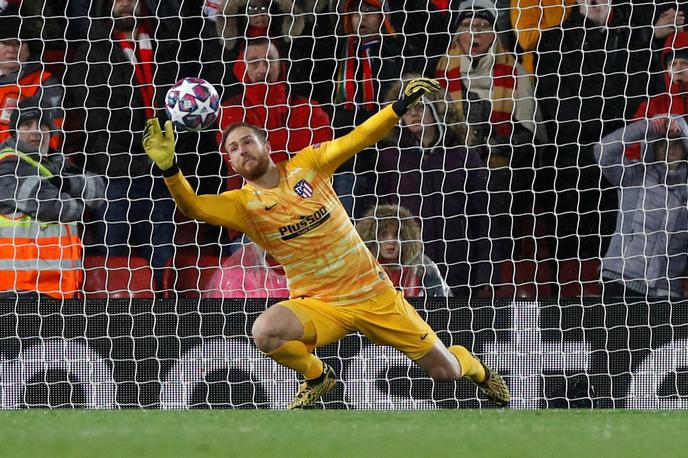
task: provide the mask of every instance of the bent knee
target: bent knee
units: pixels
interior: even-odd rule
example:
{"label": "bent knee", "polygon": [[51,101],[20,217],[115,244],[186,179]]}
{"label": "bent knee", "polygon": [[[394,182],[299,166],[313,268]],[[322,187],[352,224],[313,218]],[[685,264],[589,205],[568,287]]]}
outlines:
{"label": "bent knee", "polygon": [[279,319],[273,315],[262,315],[257,318],[252,327],[252,334],[254,342],[260,351],[264,353],[269,353],[277,349],[288,341],[299,339],[303,333],[303,327],[300,322],[293,320],[292,321]]}
{"label": "bent knee", "polygon": [[280,346],[281,342],[279,329],[272,323],[261,316],[254,323],[252,327],[252,335],[254,343],[261,352],[266,353],[272,352]]}
{"label": "bent knee", "polygon": [[428,375],[433,379],[437,381],[452,381],[460,379],[461,375],[460,368],[455,365],[437,365],[428,370]]}

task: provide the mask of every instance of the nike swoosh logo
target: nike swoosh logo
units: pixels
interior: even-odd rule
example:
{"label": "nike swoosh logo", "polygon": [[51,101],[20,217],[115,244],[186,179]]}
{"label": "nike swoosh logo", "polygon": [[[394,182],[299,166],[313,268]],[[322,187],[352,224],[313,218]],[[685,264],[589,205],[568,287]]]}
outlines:
{"label": "nike swoosh logo", "polygon": [[277,203],[273,203],[275,204],[269,206],[265,206],[265,211],[269,211],[275,207],[276,205],[277,207]]}
{"label": "nike swoosh logo", "polygon": [[428,334],[429,333],[426,333],[419,338],[424,341],[427,338]]}

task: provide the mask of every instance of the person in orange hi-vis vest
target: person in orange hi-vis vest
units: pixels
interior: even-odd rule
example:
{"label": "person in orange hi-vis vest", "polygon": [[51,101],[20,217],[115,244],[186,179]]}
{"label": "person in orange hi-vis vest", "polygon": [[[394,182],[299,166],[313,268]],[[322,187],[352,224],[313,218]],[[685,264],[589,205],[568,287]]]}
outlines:
{"label": "person in orange hi-vis vest", "polygon": [[[10,118],[19,101],[29,97],[37,97],[40,101],[40,106],[49,111],[53,122],[58,128],[62,127],[64,115],[62,108],[64,96],[64,90],[59,81],[49,72],[45,70],[40,62],[42,43],[38,37],[32,37],[27,30],[25,21],[18,16],[10,15],[1,15],[0,20],[0,142],[7,140],[10,136]],[[53,134],[51,138],[50,147],[55,150],[61,149],[62,134]]]}
{"label": "person in orange hi-vis vest", "polygon": [[39,100],[35,97],[21,100],[10,118],[10,137],[0,145],[0,298],[48,296],[59,299],[79,297],[83,279],[82,258],[82,244],[77,223],[83,220],[85,212],[104,203],[104,180],[97,175],[69,173],[61,155],[49,149],[50,138],[55,126],[48,112],[39,107]]}

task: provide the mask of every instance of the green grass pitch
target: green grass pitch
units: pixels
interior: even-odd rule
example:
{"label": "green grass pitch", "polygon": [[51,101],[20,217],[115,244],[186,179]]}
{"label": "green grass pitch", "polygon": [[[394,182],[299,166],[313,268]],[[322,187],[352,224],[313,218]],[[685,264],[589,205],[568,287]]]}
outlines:
{"label": "green grass pitch", "polygon": [[0,457],[201,457],[387,457],[569,457],[688,457],[688,413],[679,411],[557,410],[542,411],[476,410],[389,412],[319,410],[290,412],[282,411],[219,410],[209,411],[150,411],[132,410],[110,411],[31,410],[0,412]]}

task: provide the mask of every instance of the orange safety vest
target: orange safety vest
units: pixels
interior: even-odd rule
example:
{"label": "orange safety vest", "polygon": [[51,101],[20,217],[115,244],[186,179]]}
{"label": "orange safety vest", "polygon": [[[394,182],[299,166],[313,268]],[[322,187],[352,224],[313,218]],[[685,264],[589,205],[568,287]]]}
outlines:
{"label": "orange safety vest", "polygon": [[[45,81],[52,77],[51,73],[42,69],[25,75],[13,84],[0,85],[0,142],[4,142],[10,135],[10,119],[12,112],[17,106],[18,101],[26,98],[35,96]],[[61,145],[61,135],[52,135],[49,146],[55,150],[59,150]],[[61,129],[63,122],[63,118],[53,119],[56,128]]]}
{"label": "orange safety vest", "polygon": [[[29,215],[9,216],[0,214],[0,291],[35,291],[58,299],[79,297],[83,281],[82,244],[76,223],[40,223]],[[22,160],[36,167],[39,173],[46,178],[54,175],[48,168],[23,153],[9,147],[0,151],[0,161],[8,157],[17,156]]]}

